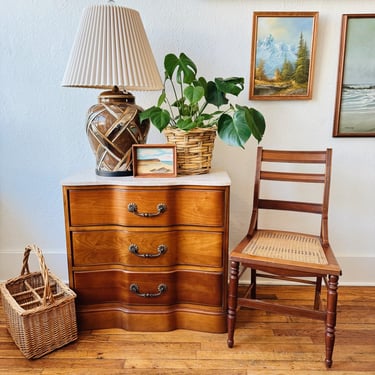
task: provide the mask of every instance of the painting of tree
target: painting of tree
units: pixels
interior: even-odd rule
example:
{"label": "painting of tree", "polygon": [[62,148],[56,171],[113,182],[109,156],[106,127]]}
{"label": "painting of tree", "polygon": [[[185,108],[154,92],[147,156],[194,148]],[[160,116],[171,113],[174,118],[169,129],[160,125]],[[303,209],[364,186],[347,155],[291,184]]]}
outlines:
{"label": "painting of tree", "polygon": [[318,13],[314,12],[254,12],[253,23],[253,38],[250,87],[250,99],[274,100],[285,99],[311,99],[312,93],[313,64],[314,60]]}

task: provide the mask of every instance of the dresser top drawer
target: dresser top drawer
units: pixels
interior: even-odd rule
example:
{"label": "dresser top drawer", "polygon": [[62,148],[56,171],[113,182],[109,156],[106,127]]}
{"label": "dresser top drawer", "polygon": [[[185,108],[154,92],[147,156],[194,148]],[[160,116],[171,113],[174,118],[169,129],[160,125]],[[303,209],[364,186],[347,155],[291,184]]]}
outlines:
{"label": "dresser top drawer", "polygon": [[225,224],[228,195],[228,190],[224,187],[178,187],[142,188],[138,189],[132,188],[122,188],[117,187],[64,187],[64,198],[66,202],[65,206],[68,211],[69,225],[75,226],[115,225],[124,226],[154,226],[191,225],[221,227]]}

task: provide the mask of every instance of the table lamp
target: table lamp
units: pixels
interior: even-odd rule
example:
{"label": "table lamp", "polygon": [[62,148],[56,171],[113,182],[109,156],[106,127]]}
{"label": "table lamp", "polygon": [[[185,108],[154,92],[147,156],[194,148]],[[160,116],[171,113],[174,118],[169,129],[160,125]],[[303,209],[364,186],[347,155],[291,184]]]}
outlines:
{"label": "table lamp", "polygon": [[103,176],[125,176],[133,174],[132,145],[146,142],[150,124],[145,120],[141,125],[138,115],[143,109],[135,104],[135,97],[127,90],[162,90],[162,82],[139,13],[135,10],[110,3],[90,6],[84,9],[81,20],[71,52],[63,79],[62,86],[70,87],[108,89],[100,94],[98,98],[98,103],[90,108],[87,115],[86,130],[90,145],[96,157],[96,174]]}

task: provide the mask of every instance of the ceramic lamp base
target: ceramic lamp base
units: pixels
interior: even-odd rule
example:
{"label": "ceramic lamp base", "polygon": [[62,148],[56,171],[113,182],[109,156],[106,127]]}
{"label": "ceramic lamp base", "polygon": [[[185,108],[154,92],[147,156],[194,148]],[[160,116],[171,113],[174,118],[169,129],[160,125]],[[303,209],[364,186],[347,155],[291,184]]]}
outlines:
{"label": "ceramic lamp base", "polygon": [[107,91],[100,94],[99,99],[99,103],[93,106],[89,109],[87,117],[86,130],[90,145],[96,157],[96,174],[102,176],[128,176],[133,174],[132,145],[146,143],[148,133],[150,126],[149,122],[145,121],[141,124],[139,120],[139,114],[143,109],[136,105],[134,96],[131,93],[119,91],[116,87],[111,91]]}

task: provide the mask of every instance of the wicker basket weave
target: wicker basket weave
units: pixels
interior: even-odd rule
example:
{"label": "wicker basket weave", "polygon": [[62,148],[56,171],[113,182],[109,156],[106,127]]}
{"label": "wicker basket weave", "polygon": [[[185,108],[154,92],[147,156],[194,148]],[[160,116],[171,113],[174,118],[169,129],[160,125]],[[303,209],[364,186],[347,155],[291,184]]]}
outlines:
{"label": "wicker basket weave", "polygon": [[210,171],[215,138],[216,138],[216,128],[198,128],[188,131],[184,131],[177,128],[168,127],[163,131],[168,143],[176,144],[177,162],[177,173],[180,175],[187,175],[204,174]]}
{"label": "wicker basket weave", "polygon": [[[14,341],[26,358],[38,358],[77,339],[77,331],[75,303],[76,294],[50,272],[46,266],[41,250],[37,246],[33,245],[25,248],[22,270],[20,276],[9,280],[1,284],[2,301],[8,330]],[[41,272],[30,273],[28,263],[29,254],[32,250],[38,257]]]}

